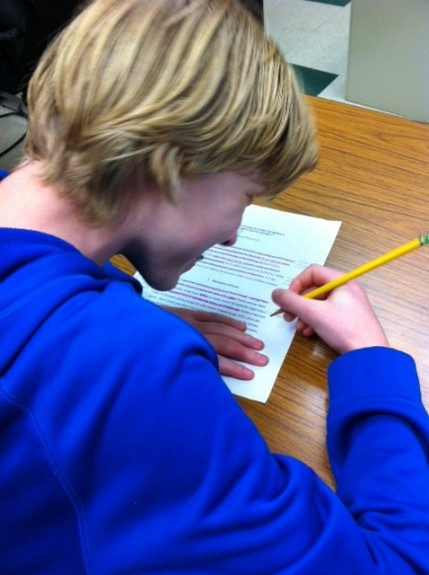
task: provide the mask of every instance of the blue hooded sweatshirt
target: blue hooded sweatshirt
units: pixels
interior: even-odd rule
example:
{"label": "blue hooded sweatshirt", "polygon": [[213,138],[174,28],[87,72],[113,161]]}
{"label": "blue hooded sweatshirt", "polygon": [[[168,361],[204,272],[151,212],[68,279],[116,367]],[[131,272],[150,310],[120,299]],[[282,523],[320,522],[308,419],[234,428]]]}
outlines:
{"label": "blue hooded sweatshirt", "polygon": [[335,360],[329,370],[330,402],[327,448],[338,488],[335,494],[310,468],[289,456],[271,454],[260,434],[241,409],[219,376],[215,352],[202,335],[184,322],[142,298],[137,283],[109,265],[101,269],[63,240],[33,231],[0,228],[0,575],[135,575],[139,574],[336,575],[404,575],[429,573],[429,420],[422,403],[413,359],[398,351],[381,347],[354,351]]}

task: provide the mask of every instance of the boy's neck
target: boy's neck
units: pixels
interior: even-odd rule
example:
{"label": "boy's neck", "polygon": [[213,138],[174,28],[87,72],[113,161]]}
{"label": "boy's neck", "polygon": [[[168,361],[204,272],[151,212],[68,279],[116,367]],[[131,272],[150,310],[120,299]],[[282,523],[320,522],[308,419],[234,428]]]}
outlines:
{"label": "boy's neck", "polygon": [[25,163],[14,171],[0,183],[0,227],[4,227],[35,230],[53,235],[63,239],[73,245],[80,251],[101,266],[120,250],[121,238],[120,226],[111,224],[99,227],[92,226],[84,221],[79,215],[75,207],[64,197],[59,194],[55,186],[43,184],[38,177],[40,170],[40,164],[34,161]]}

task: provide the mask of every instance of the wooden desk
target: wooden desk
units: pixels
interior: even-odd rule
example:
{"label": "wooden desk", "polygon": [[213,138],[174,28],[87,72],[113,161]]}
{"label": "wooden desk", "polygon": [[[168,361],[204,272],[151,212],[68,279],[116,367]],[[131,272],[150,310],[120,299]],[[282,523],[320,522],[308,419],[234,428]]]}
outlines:
{"label": "wooden desk", "polygon": [[[308,98],[316,117],[321,148],[321,161],[316,170],[303,178],[292,188],[272,202],[271,206],[279,209],[324,218],[341,220],[343,224],[327,262],[331,267],[347,271],[412,239],[429,230],[429,126],[322,99]],[[306,462],[326,481],[333,484],[325,450],[326,386],[326,367],[336,355],[317,339],[306,339],[296,336],[284,363],[271,396],[265,405],[238,398],[239,403],[255,423],[273,451],[287,453]],[[360,279],[383,323],[392,346],[399,348],[413,355],[417,363],[425,405],[429,408],[429,246],[416,251]]]}

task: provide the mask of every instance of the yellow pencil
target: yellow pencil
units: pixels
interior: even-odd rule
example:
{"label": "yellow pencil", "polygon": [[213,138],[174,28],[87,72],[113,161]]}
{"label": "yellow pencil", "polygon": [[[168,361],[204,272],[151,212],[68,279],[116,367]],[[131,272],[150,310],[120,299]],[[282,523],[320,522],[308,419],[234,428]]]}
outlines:
{"label": "yellow pencil", "polygon": [[[304,298],[313,299],[332,291],[336,288],[370,271],[404,255],[420,247],[429,243],[429,234],[425,234],[416,239],[401,246],[351,271],[328,283],[305,294],[304,293]],[[272,317],[283,312],[281,308],[271,314]]]}

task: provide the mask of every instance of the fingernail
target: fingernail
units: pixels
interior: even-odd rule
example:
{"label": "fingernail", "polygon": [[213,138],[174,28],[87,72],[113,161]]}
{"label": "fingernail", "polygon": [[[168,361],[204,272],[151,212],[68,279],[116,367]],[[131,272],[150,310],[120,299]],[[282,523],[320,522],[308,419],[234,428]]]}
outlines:
{"label": "fingernail", "polygon": [[243,372],[243,378],[247,380],[249,380],[253,379],[254,376],[254,372],[253,371],[249,369],[244,367]]}
{"label": "fingernail", "polygon": [[272,293],[272,297],[274,300],[280,296],[281,292],[281,290],[279,289],[275,289]]}
{"label": "fingernail", "polygon": [[269,359],[266,355],[260,354],[259,353],[255,355],[255,363],[260,366],[264,366],[268,363]]}

